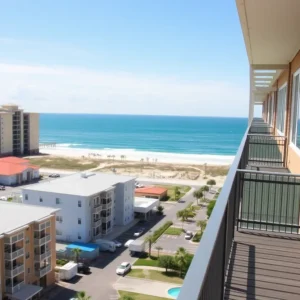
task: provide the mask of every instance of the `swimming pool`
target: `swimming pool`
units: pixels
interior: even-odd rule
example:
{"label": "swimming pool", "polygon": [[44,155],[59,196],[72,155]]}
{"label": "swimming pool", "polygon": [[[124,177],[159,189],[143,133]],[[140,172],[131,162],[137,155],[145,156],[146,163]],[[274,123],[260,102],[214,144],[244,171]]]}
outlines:
{"label": "swimming pool", "polygon": [[176,288],[172,288],[168,290],[168,292],[169,296],[173,297],[175,299],[177,298],[180,292],[180,287],[174,287]]}

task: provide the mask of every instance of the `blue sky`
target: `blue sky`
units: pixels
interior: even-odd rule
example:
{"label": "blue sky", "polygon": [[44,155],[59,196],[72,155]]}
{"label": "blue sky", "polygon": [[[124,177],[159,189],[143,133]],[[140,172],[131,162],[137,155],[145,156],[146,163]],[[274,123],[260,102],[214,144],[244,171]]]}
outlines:
{"label": "blue sky", "polygon": [[4,101],[18,103],[28,110],[44,112],[128,113],[145,114],[205,115],[230,116],[246,116],[248,108],[248,62],[235,4],[235,0],[195,1],[160,0],[144,1],[139,0],[99,1],[17,1],[11,0],[1,2],[0,19],[0,80],[6,85],[2,94]]}

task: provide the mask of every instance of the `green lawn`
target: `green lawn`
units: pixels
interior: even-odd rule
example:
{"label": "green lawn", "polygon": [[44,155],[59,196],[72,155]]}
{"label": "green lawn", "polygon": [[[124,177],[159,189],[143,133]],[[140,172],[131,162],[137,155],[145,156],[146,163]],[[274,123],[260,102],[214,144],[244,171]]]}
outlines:
{"label": "green lawn", "polygon": [[28,158],[28,159],[32,164],[37,165],[42,168],[47,168],[67,170],[77,170],[82,171],[98,167],[99,163],[99,161],[87,158],[83,160],[71,158],[58,157],[44,156],[45,157],[32,158]]}
{"label": "green lawn", "polygon": [[179,188],[180,194],[179,199],[183,197],[189,190],[190,192],[191,187],[190,186],[174,185],[159,185],[159,187],[162,187],[167,189],[168,200],[173,201],[175,201],[174,195],[174,191],[176,186]]}
{"label": "green lawn", "polygon": [[180,228],[173,227],[169,227],[164,233],[164,234],[173,235],[178,235],[178,236],[182,234],[183,230]]}
{"label": "green lawn", "polygon": [[118,291],[121,297],[124,296],[130,296],[136,300],[168,300],[168,298],[157,297],[155,296],[148,295],[135,293],[131,292],[123,291],[120,290]]}
{"label": "green lawn", "polygon": [[140,258],[132,265],[137,266],[151,266],[156,267],[160,266],[158,264],[158,258],[154,256],[151,256],[151,258],[147,257],[149,258]]}
{"label": "green lawn", "polygon": [[177,272],[170,271],[169,273],[157,271],[154,270],[132,269],[128,275],[129,276],[133,277],[142,278],[159,281],[172,283],[181,284],[183,283],[183,279],[179,277]]}

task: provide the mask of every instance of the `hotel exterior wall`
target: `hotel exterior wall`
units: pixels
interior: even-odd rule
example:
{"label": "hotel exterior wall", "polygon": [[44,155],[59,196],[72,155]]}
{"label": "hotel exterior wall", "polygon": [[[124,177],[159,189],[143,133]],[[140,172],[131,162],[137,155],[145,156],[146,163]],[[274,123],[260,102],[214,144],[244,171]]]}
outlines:
{"label": "hotel exterior wall", "polygon": [[38,153],[39,151],[39,114],[37,113],[29,113],[29,132],[30,130],[29,139],[29,146],[30,154]]}
{"label": "hotel exterior wall", "polygon": [[55,281],[55,276],[56,258],[56,220],[55,216],[51,216],[50,220],[51,224],[50,230],[51,238],[50,246],[51,250],[51,266],[52,270],[46,276],[47,280],[47,284],[48,286],[53,284]]}
{"label": "hotel exterior wall", "polygon": [[0,154],[1,156],[10,155],[13,153],[13,144],[12,137],[13,139],[12,130],[12,114],[10,113],[0,113],[1,125],[0,124],[1,130],[1,143]]}
{"label": "hotel exterior wall", "polygon": [[5,282],[4,265],[4,238],[0,238],[0,285],[0,300],[2,295],[2,299],[4,295]]}

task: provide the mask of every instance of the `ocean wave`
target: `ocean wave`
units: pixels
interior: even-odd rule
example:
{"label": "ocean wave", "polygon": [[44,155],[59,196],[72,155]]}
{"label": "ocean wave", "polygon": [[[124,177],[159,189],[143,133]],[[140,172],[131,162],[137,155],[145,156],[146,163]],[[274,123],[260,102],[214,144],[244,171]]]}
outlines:
{"label": "ocean wave", "polygon": [[55,146],[63,148],[70,148],[80,146],[83,144],[69,143],[59,143]]}

